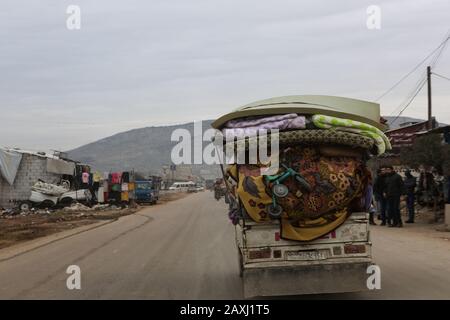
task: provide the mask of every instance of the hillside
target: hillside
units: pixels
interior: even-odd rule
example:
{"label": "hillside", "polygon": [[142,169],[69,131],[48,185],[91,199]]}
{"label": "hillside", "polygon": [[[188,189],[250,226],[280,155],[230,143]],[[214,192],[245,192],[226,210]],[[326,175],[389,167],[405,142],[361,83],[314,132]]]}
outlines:
{"label": "hillside", "polygon": [[[86,163],[98,170],[104,171],[117,170],[129,170],[133,169],[146,172],[151,171],[156,173],[160,171],[161,166],[170,164],[170,154],[172,149],[176,142],[171,142],[170,138],[173,131],[180,128],[189,130],[193,134],[193,122],[181,125],[150,127],[141,128],[119,133],[114,135],[91,143],[69,151],[69,155],[72,159]],[[397,128],[401,123],[420,120],[407,117],[400,117],[390,128]],[[211,120],[203,121],[204,130],[210,127]],[[194,173],[202,169],[208,169],[208,166],[195,166]],[[391,123],[395,117],[384,117]]]}
{"label": "hillside", "polygon": [[[68,152],[70,158],[90,165],[97,170],[105,171],[118,170],[129,170],[133,169],[137,171],[150,172],[158,173],[163,165],[170,165],[171,161],[170,158],[171,150],[177,143],[170,140],[172,132],[176,129],[187,129],[191,134],[192,138],[191,142],[193,146],[193,123],[178,125],[141,128],[119,133],[114,135],[88,144],[69,151]],[[210,128],[211,121],[203,121],[204,130]],[[196,166],[197,171],[204,168],[204,166]]]}

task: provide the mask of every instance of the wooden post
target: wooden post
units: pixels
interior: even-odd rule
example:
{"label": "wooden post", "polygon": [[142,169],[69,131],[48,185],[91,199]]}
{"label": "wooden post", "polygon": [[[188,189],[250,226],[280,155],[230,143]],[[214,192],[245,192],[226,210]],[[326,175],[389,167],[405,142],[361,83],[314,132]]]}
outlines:
{"label": "wooden post", "polygon": [[428,94],[428,122],[427,126],[428,130],[432,130],[433,129],[432,112],[432,105],[431,86],[431,68],[429,65],[427,68],[427,76]]}

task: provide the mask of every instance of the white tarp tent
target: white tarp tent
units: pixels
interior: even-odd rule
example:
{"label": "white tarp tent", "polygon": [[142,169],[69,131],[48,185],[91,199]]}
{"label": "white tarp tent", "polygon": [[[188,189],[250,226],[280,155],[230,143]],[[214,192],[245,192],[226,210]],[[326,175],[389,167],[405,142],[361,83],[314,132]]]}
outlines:
{"label": "white tarp tent", "polygon": [[11,185],[13,185],[22,157],[22,154],[17,152],[0,148],[0,172],[4,179]]}

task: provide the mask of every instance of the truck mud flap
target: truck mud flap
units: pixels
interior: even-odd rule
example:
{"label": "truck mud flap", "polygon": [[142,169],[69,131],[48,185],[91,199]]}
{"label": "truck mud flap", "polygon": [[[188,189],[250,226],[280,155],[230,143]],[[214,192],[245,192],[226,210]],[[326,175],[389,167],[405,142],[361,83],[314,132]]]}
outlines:
{"label": "truck mud flap", "polygon": [[359,262],[356,263],[320,264],[299,266],[257,267],[245,268],[243,274],[244,298],[256,297],[271,296],[314,294],[367,291],[367,279],[370,275],[366,273],[370,262]]}

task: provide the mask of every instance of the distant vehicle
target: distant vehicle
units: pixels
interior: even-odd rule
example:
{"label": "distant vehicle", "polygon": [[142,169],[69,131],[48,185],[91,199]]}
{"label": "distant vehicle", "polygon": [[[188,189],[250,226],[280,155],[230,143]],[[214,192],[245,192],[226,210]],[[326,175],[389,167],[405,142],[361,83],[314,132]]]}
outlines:
{"label": "distant vehicle", "polygon": [[213,191],[214,189],[215,180],[213,179],[209,179],[205,181],[205,186],[207,190]]}
{"label": "distant vehicle", "polygon": [[193,191],[194,193],[204,191],[204,187],[199,185],[193,185],[195,186],[190,186],[187,191],[192,193]]}
{"label": "distant vehicle", "polygon": [[191,181],[187,182],[176,182],[168,189],[174,191],[179,191],[186,192],[191,187],[195,187],[195,183]]}
{"label": "distant vehicle", "polygon": [[216,180],[214,186],[214,196],[217,201],[219,201],[221,197],[225,196],[226,192],[226,187],[224,181],[224,180],[219,178],[219,179]]}
{"label": "distant vehicle", "polygon": [[159,198],[159,193],[161,185],[161,179],[156,177],[146,180],[139,180],[135,182],[135,195],[137,203],[145,203],[156,204]]}

